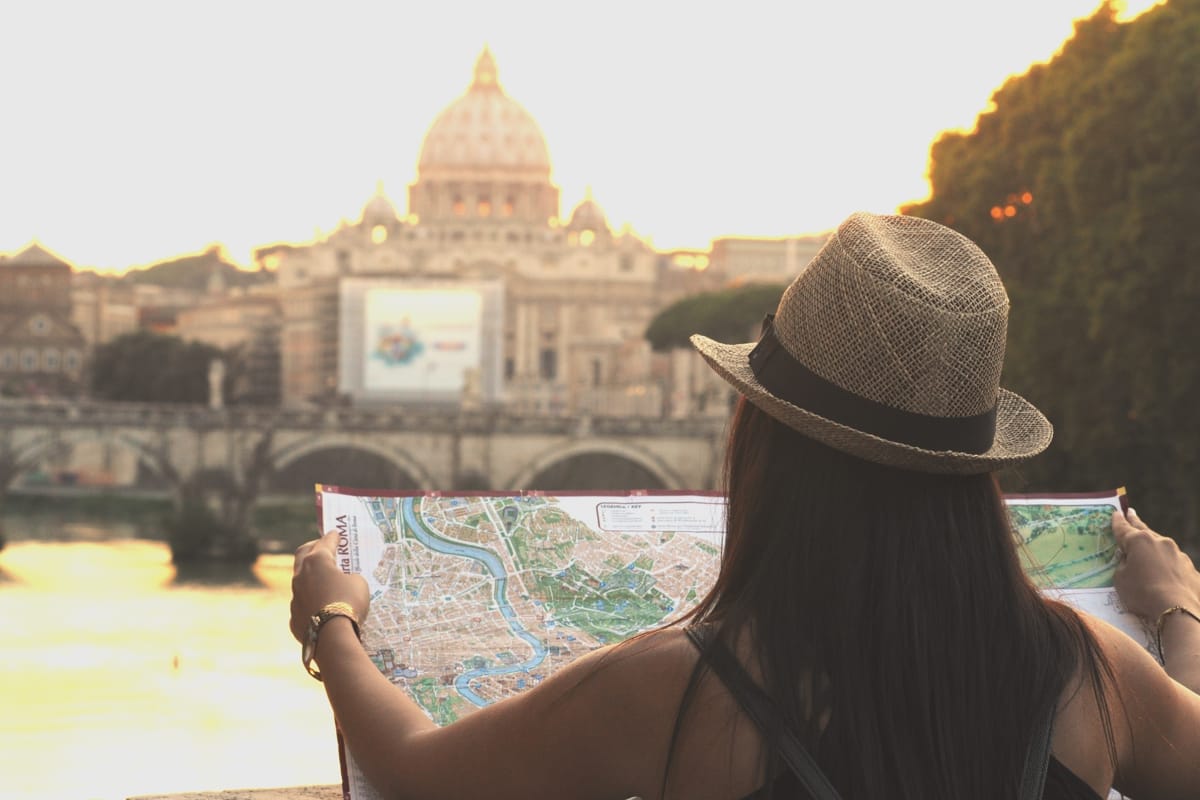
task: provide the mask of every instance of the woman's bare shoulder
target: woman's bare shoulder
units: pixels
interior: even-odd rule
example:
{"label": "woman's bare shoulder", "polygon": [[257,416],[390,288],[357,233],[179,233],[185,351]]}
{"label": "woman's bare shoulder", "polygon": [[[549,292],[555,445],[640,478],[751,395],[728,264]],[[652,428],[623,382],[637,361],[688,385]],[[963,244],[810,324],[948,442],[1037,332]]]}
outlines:
{"label": "woman's bare shoulder", "polygon": [[598,698],[621,698],[625,701],[647,703],[654,708],[643,709],[653,714],[656,707],[675,709],[698,658],[698,653],[682,628],[670,627],[652,631],[594,652],[564,668],[561,683],[565,689],[577,681],[595,684],[588,692]]}
{"label": "woman's bare shoulder", "polygon": [[[1200,790],[1200,696],[1173,680],[1143,646],[1107,622],[1085,614],[1080,615],[1094,634],[1112,670],[1112,683],[1105,686],[1104,695],[1118,762],[1114,781],[1117,788],[1139,798],[1195,798]],[[1101,731],[1094,690],[1076,691],[1060,712],[1064,728],[1073,721]],[[1057,754],[1059,738],[1056,734],[1055,743]]]}

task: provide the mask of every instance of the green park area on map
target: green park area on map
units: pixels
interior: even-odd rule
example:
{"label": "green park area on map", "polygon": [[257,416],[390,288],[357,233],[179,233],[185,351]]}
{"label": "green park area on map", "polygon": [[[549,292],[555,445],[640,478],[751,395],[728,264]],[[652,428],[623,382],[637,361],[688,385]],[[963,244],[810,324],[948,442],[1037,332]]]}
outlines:
{"label": "green park area on map", "polygon": [[1021,557],[1026,570],[1041,588],[1077,589],[1112,587],[1117,553],[1111,526],[1113,505],[1013,505],[1009,506],[1018,536],[1022,542]]}

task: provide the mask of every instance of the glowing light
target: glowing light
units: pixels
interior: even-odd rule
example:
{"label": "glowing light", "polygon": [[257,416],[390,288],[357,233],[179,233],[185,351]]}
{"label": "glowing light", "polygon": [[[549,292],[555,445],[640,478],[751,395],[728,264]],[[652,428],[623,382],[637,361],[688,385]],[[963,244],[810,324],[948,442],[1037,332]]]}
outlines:
{"label": "glowing light", "polygon": [[388,232],[387,227],[381,224],[373,227],[371,231],[371,240],[376,245],[381,244],[387,240],[388,236]]}
{"label": "glowing light", "polygon": [[673,266],[684,269],[689,269],[697,271],[702,271],[708,268],[709,264],[709,260],[708,256],[700,253],[677,253],[672,258],[672,262]]}
{"label": "glowing light", "polygon": [[1027,205],[1031,204],[1033,200],[1033,196],[1031,192],[1026,191],[1022,194],[1020,199],[1023,204]]}
{"label": "glowing light", "polygon": [[595,232],[589,229],[584,229],[579,235],[579,243],[585,247],[591,246],[595,240]]}
{"label": "glowing light", "polygon": [[1003,219],[1004,215],[1004,210],[998,206],[993,206],[990,211],[990,216],[995,220],[999,220]]}
{"label": "glowing light", "polygon": [[1017,212],[1016,206],[1011,205],[1007,205],[1004,209],[1004,213],[1005,217],[1011,218],[1015,216]]}
{"label": "glowing light", "polygon": [[489,200],[485,200],[478,201],[477,211],[479,217],[490,217],[492,210],[492,206]]}
{"label": "glowing light", "polygon": [[262,260],[262,267],[268,271],[274,271],[278,269],[282,262],[282,256],[276,253],[272,253],[265,256]]}

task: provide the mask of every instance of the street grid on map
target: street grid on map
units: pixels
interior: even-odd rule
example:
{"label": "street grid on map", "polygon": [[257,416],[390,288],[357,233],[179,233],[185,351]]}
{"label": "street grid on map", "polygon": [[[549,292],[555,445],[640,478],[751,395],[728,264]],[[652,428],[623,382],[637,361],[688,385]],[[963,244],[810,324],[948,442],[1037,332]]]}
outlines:
{"label": "street grid on map", "polygon": [[550,496],[357,498],[385,542],[382,557],[370,576],[376,589],[363,643],[379,668],[395,683],[404,687],[440,726],[477,708],[529,687],[586,652],[666,622],[691,607],[716,579],[719,547],[702,538],[672,531],[612,532],[574,517]]}

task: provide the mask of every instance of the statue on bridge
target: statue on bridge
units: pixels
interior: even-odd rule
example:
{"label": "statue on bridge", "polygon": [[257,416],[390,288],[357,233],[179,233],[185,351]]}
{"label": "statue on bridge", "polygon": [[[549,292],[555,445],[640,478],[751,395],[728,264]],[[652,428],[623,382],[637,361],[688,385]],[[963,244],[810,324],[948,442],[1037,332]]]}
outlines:
{"label": "statue on bridge", "polygon": [[226,367],[223,359],[217,358],[210,361],[208,371],[209,403],[209,408],[216,410],[222,409],[224,404],[223,390],[226,373]]}

